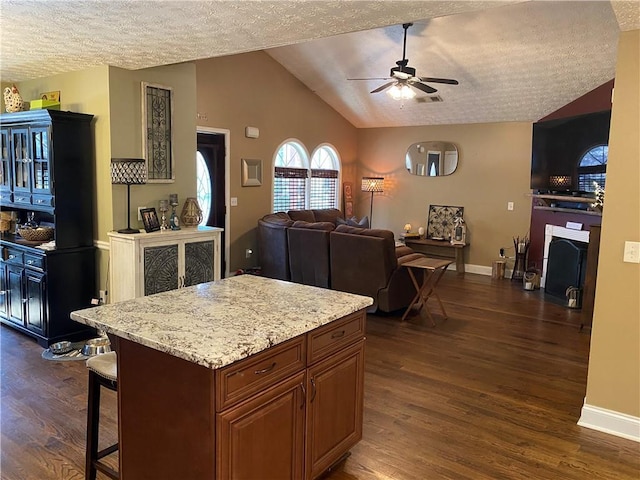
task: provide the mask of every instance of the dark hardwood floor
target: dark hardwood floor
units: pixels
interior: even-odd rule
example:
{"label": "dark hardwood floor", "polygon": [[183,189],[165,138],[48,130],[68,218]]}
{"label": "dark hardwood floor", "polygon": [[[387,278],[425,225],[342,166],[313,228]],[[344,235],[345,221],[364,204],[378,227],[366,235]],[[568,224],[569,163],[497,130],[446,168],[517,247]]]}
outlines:
{"label": "dark hardwood floor", "polygon": [[[394,315],[369,315],[367,328],[364,435],[348,459],[326,478],[333,480],[376,479],[380,480],[471,479],[640,479],[640,447],[638,443],[577,426],[585,393],[590,334],[578,332],[581,313],[543,300],[541,292],[528,292],[510,281],[469,274],[446,273],[438,289],[450,318],[444,321],[435,302],[429,302],[437,324],[434,328],[422,314],[400,324],[401,311]],[[55,362],[41,359],[42,349],[34,342],[3,325],[1,332],[1,479],[6,480],[84,479],[84,456],[87,375],[84,362]],[[102,420],[104,445],[116,440],[116,395],[104,390]]]}

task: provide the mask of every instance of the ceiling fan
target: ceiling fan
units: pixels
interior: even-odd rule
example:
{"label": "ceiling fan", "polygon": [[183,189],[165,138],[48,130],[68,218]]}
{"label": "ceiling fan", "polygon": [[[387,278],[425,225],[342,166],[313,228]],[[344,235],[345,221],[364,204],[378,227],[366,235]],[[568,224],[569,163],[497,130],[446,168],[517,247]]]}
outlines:
{"label": "ceiling fan", "polygon": [[407,31],[414,23],[406,23],[402,25],[404,30],[403,55],[403,59],[396,62],[397,67],[392,67],[390,71],[390,77],[378,78],[352,78],[347,80],[392,80],[371,91],[370,93],[377,93],[390,88],[389,94],[396,99],[414,98],[415,93],[410,87],[417,89],[428,94],[433,94],[438,90],[424,82],[454,85],[459,85],[458,81],[453,79],[426,77],[416,77],[416,70],[408,65],[408,60],[406,57],[406,49]]}

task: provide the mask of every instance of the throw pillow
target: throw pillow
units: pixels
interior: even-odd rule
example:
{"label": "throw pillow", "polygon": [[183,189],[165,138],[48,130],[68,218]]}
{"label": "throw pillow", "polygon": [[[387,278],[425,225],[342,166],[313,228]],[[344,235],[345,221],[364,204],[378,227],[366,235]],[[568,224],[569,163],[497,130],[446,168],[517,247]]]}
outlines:
{"label": "throw pillow", "polygon": [[347,225],[356,227],[365,228],[369,229],[369,220],[367,215],[363,217],[358,221],[356,217],[354,216],[347,220]]}

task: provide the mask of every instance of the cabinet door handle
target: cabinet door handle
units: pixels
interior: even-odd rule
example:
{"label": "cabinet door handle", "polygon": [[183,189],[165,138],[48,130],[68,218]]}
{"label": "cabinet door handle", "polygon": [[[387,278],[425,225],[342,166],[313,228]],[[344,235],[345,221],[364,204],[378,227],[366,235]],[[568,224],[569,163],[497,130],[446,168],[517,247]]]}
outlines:
{"label": "cabinet door handle", "polygon": [[17,257],[14,255],[10,254],[8,257],[9,260],[15,259]]}
{"label": "cabinet door handle", "polygon": [[306,399],[306,390],[302,381],[300,384],[300,387],[302,391],[302,401],[300,407],[300,409],[303,409],[305,407]]}
{"label": "cabinet door handle", "polygon": [[258,375],[266,373],[274,369],[276,365],[276,362],[273,362],[270,366],[263,369],[254,371],[254,374]]}
{"label": "cabinet door handle", "polygon": [[33,265],[34,261],[33,260],[29,260],[25,263],[27,263],[27,265]]}
{"label": "cabinet door handle", "polygon": [[342,331],[334,332],[331,337],[332,339],[339,338],[343,337],[345,334],[345,330],[340,330]]}
{"label": "cabinet door handle", "polygon": [[30,299],[24,298],[23,297],[22,302],[23,304],[27,304],[29,300]]}
{"label": "cabinet door handle", "polygon": [[310,402],[313,402],[316,396],[317,390],[315,382],[316,381],[312,378],[310,381],[312,387],[312,391],[311,395]]}

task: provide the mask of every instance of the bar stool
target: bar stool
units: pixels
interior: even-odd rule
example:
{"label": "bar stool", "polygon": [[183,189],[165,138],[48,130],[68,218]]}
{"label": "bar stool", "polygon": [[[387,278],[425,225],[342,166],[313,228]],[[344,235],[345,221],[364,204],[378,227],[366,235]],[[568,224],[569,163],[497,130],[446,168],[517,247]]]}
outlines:
{"label": "bar stool", "polygon": [[117,391],[117,362],[116,351],[91,357],[86,361],[86,365],[89,370],[87,427],[86,456],[85,480],[95,480],[98,470],[114,480],[119,480],[119,474],[114,470],[99,460],[118,450],[118,443],[99,451],[98,450],[100,406],[100,400],[101,386],[113,391]]}

